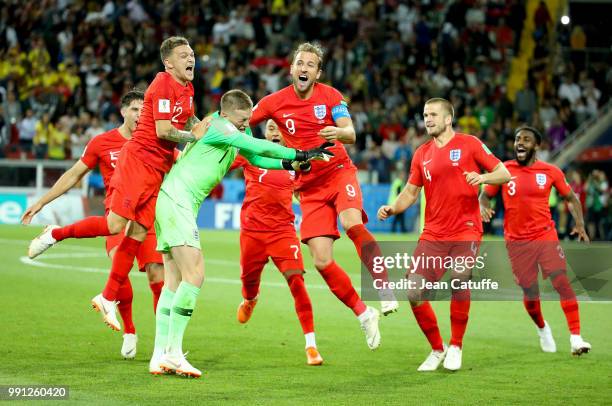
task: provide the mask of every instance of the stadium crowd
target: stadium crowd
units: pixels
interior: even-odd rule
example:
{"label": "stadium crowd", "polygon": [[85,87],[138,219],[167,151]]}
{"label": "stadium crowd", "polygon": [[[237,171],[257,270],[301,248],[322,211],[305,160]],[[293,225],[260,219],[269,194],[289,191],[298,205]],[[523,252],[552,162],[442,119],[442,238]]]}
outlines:
{"label": "stadium crowd", "polygon": [[[0,126],[7,126],[9,136],[1,143],[0,154],[12,158],[76,159],[92,137],[121,123],[117,103],[122,94],[135,87],[144,89],[160,68],[158,45],[167,35],[181,34],[191,39],[197,58],[194,84],[199,115],[216,109],[222,93],[231,88],[242,88],[256,100],[288,84],[289,52],[298,40],[320,41],[328,51],[322,79],[342,91],[349,100],[358,140],[348,151],[360,169],[368,170],[368,182],[392,183],[396,172],[407,170],[413,151],[427,139],[422,118],[423,103],[428,97],[447,97],[454,104],[457,130],[479,136],[495,154],[503,160],[513,158],[513,129],[521,122],[541,128],[546,136],[539,158],[545,161],[582,122],[597,115],[598,107],[607,102],[612,88],[612,68],[605,65],[588,66],[574,59],[551,67],[548,43],[555,24],[543,1],[534,17],[536,48],[528,79],[512,103],[506,93],[509,59],[517,53],[526,16],[524,2],[517,0],[398,1],[348,0],[342,2],[277,0],[160,2],[151,0],[108,0],[101,2],[76,0],[0,1],[0,85],[6,89],[6,100],[0,106]],[[588,209],[595,228],[604,231],[606,222],[609,190],[603,171],[586,174],[575,172]],[[570,33],[560,30],[558,41],[575,49],[583,48],[587,40],[583,31],[576,28]]]}

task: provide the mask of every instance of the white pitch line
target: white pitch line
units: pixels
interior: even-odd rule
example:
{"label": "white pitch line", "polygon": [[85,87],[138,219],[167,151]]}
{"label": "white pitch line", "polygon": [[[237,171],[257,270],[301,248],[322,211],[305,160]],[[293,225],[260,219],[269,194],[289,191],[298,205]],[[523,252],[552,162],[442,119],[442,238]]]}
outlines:
{"label": "white pitch line", "polygon": [[[44,254],[37,260],[33,260],[25,256],[20,257],[20,261],[27,265],[31,265],[35,267],[44,268],[67,270],[89,273],[99,273],[108,274],[109,268],[82,267],[76,266],[45,263],[39,260],[42,259],[84,258],[103,257],[108,257],[104,253],[100,252],[100,248],[96,248],[87,246],[69,245],[63,245],[58,248],[69,248],[79,250],[85,249],[96,252],[85,253],[81,252],[77,253],[56,253],[52,254],[48,253]],[[239,268],[239,263],[232,261],[208,258],[204,258],[205,264],[212,264],[225,267]],[[238,279],[233,279],[213,277],[205,277],[205,282],[219,283],[223,284],[240,285],[241,281]],[[4,239],[0,238],[0,243],[12,243],[18,245],[29,245],[29,240],[9,239]],[[261,281],[262,286],[287,288],[286,284],[275,282],[269,282]],[[611,304],[612,301],[593,301],[579,297],[580,303],[603,304]],[[325,290],[329,289],[327,285],[315,284],[308,284],[307,289],[320,289]],[[143,272],[133,272],[131,276],[136,275],[140,277],[145,276]],[[265,268],[274,268],[272,265],[268,264]],[[359,290],[359,285],[354,287]]]}
{"label": "white pitch line", "polygon": [[[84,267],[61,264],[55,264],[43,262],[39,259],[32,260],[25,255],[19,258],[23,264],[41,268],[55,269],[73,271],[88,273],[92,273],[109,274],[109,268]],[[99,257],[107,257],[104,255],[98,254],[96,255],[81,253],[75,254],[44,254],[40,259],[67,258],[81,258],[98,256]],[[237,285],[241,285],[241,281],[237,278],[233,279],[213,277],[205,277],[205,282]],[[215,265],[235,268],[238,264],[232,261],[212,259],[205,259],[205,263],[210,263]],[[287,288],[287,284],[275,282],[269,282],[261,281],[262,286]],[[308,284],[307,289],[328,289],[327,285],[313,284]],[[132,276],[136,275],[140,277],[145,276],[143,272],[131,272]]]}

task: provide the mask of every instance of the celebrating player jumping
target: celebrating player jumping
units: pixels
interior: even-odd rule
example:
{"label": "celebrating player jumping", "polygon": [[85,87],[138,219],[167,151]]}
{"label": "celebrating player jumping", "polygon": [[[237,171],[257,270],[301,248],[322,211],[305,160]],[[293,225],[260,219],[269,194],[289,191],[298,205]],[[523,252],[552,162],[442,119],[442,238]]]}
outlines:
{"label": "celebrating player jumping", "polygon": [[92,306],[102,314],[104,322],[115,331],[121,329],[116,313],[119,288],[125,282],[132,267],[134,259],[154,222],[157,195],[164,176],[174,163],[174,151],[177,144],[197,140],[203,136],[206,127],[194,115],[193,95],[194,91],[191,82],[194,77],[195,57],[188,41],[182,37],[170,37],[161,43],[160,54],[166,71],[158,74],[145,92],[142,114],[132,138],[126,142],[119,157],[110,185],[111,201],[109,215],[102,217],[90,217],[66,227],[48,226],[30,245],[28,256],[33,259],[57,242],[69,237],[86,238],[116,234],[125,230],[125,235],[122,239],[113,258],[111,272],[103,292],[92,299]]}
{"label": "celebrating player jumping", "polygon": [[294,169],[293,161],[305,162],[314,159],[327,159],[334,154],[319,146],[304,152],[247,136],[248,124],[252,114],[252,101],[247,94],[239,90],[232,90],[221,96],[220,113],[213,118],[205,136],[200,140],[188,146],[182,156],[163,182],[157,202],[155,226],[158,237],[158,251],[163,252],[166,282],[161,295],[157,314],[155,348],[150,364],[150,372],[154,374],[165,372],[194,377],[200,377],[202,373],[187,361],[182,350],[183,335],[193,312],[204,277],[204,266],[196,219],[202,202],[228,171],[238,152],[254,165],[266,169]]}
{"label": "celebrating player jumping", "polygon": [[[245,187],[245,196],[241,207],[240,248],[240,261],[243,300],[238,309],[238,321],[245,324],[250,318],[258,299],[261,274],[266,263],[271,259],[286,279],[295,303],[295,309],[305,337],[307,361],[308,365],[321,365],[323,360],[318,351],[315,338],[312,306],[303,279],[304,268],[300,246],[295,230],[292,206],[295,173],[290,171],[272,170],[259,168],[251,164],[244,158],[238,157],[231,168],[244,167]],[[265,139],[283,145],[281,134],[276,123],[271,119],[266,122]]]}
{"label": "celebrating player jumping", "polygon": [[[434,98],[425,102],[424,117],[426,129],[432,139],[418,148],[413,158],[408,183],[393,205],[381,206],[377,215],[382,221],[390,216],[404,211],[417,201],[422,186],[425,190],[426,203],[424,228],[413,256],[423,255],[433,257],[475,257],[483,233],[478,200],[478,184],[501,184],[511,179],[507,169],[487,148],[481,141],[471,135],[456,133],[452,127],[454,112],[453,106],[446,99]],[[453,289],[450,306],[451,336],[449,347],[444,344],[438,326],[435,314],[429,302],[423,299],[425,292],[419,288],[409,290],[408,295],[416,320],[432,347],[432,352],[420,366],[417,371],[434,371],[443,360],[447,370],[459,370],[462,362],[462,341],[467,326],[470,303],[470,289]],[[407,278],[420,288],[425,280],[432,282],[440,280],[446,269],[419,267]],[[453,270],[452,279],[469,280],[471,271],[460,272]],[[480,174],[482,168],[489,172]]]}
{"label": "celebrating player jumping", "polygon": [[536,325],[542,351],[547,352],[556,352],[556,346],[549,324],[544,320],[541,310],[538,281],[539,266],[544,278],[549,278],[553,286],[560,296],[560,301],[570,332],[570,350],[573,355],[580,355],[590,351],[591,345],[583,340],[580,334],[580,319],[577,299],[566,275],[566,261],[564,252],[559,243],[554,221],[552,219],[549,206],[549,197],[552,187],[556,188],[560,195],[567,201],[576,225],[571,234],[576,234],[580,240],[589,242],[589,238],[585,230],[581,203],[566,181],[562,171],[556,166],[537,160],[536,153],[543,138],[537,129],[530,127],[521,127],[516,130],[514,148],[516,159],[504,163],[511,173],[511,181],[501,186],[487,185],[480,197],[482,218],[487,223],[495,213],[490,207],[490,199],[501,190],[505,210],[504,221],[504,234],[515,280],[524,291],[524,306]]}
{"label": "celebrating player jumping", "polygon": [[[123,146],[132,136],[140,117],[144,98],[144,94],[140,91],[133,90],[125,94],[121,100],[121,114],[125,122],[119,127],[96,136],[89,142],[81,158],[67,171],[58,180],[46,194],[39,199],[36,203],[26,210],[22,218],[22,224],[29,224],[34,216],[45,206],[75,186],[84,175],[99,165],[106,191],[105,206],[108,215],[110,200],[110,180],[114,172],[117,159]],[[155,311],[163,283],[163,271],[161,255],[155,250],[157,244],[154,230],[150,229],[136,256],[140,271],[146,271],[154,299],[153,305]],[[118,309],[124,324],[124,338],[121,353],[125,358],[134,358],[136,354],[137,335],[132,318],[132,305],[133,293],[130,281],[128,277],[120,287],[117,295]],[[106,248],[108,256],[112,259],[123,236],[121,233],[106,237]],[[74,229],[82,226],[80,221],[75,224],[55,230],[56,234],[65,230],[67,235],[74,233]]]}
{"label": "celebrating player jumping", "polygon": [[[317,82],[322,72],[323,52],[319,46],[308,43],[300,44],[294,54],[291,67],[292,85],[265,97],[255,107],[251,122],[252,126],[266,119],[273,119],[278,125],[287,145],[296,148],[311,148],[326,140],[334,143],[332,149],[336,156],[331,162],[313,162],[310,172],[298,174],[296,181],[303,218],[300,231],[302,242],[307,244],[313,257],[314,265],[326,282],[334,295],[353,311],[358,318],[365,333],[367,344],[372,351],[380,345],[380,333],[378,328],[379,312],[365,305],[354,288],[348,275],[333,259],[333,243],[339,236],[337,222],[338,218],[354,244],[361,259],[368,269],[372,270],[371,258],[379,254],[378,245],[363,223],[368,220],[362,208],[362,195],[357,179],[357,171],[342,144],[355,143],[355,132],[346,102],[336,89]],[[380,291],[382,312],[387,314],[397,310],[398,304],[391,291]],[[386,279],[386,272],[374,276],[375,278]],[[362,250],[367,245],[368,249]]]}

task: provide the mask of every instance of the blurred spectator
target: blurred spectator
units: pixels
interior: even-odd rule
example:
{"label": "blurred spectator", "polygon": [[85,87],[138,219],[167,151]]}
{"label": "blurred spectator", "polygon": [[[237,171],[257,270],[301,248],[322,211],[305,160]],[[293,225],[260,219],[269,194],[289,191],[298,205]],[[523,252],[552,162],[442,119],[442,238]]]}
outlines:
{"label": "blurred spectator", "polygon": [[536,39],[546,38],[548,31],[548,26],[552,21],[548,8],[545,2],[541,0],[534,14],[534,19],[535,29],[534,36]]}
{"label": "blurred spectator", "polygon": [[458,119],[457,123],[460,132],[477,136],[480,136],[481,131],[481,127],[480,122],[474,114],[471,106],[466,105],[464,110],[464,114]]}
{"label": "blurred spectator", "polygon": [[54,126],[52,125],[50,126],[51,130],[48,136],[48,152],[47,154],[49,159],[59,160],[63,160],[67,158],[66,152],[68,148],[69,144],[69,135],[65,126],[65,121],[60,120]]}
{"label": "blurred spectator", "polygon": [[573,106],[581,96],[581,89],[577,84],[573,82],[572,78],[568,75],[566,75],[563,80],[563,83],[559,86],[558,93],[559,98],[564,99],[567,99]]}
{"label": "blurred spectator", "polygon": [[43,113],[41,120],[36,123],[35,130],[35,134],[33,140],[33,149],[34,155],[36,159],[46,159],[47,157],[49,140],[55,130],[54,125],[50,122],[50,113]]}
{"label": "blurred spectator", "polygon": [[39,120],[34,114],[33,110],[30,108],[26,110],[26,114],[24,118],[20,121],[18,125],[19,135],[19,142],[22,152],[28,153],[33,152],[32,147],[34,137],[35,137]]}
{"label": "blurred spectator", "polygon": [[526,123],[531,123],[533,119],[533,114],[537,109],[537,99],[536,94],[530,86],[529,82],[530,81],[526,80],[523,88],[516,93],[516,97],[514,105],[514,111],[516,112],[518,121]]}
{"label": "blurred spectator", "polygon": [[88,140],[104,132],[105,132],[105,130],[101,123],[100,119],[96,116],[93,116],[89,125],[85,131],[85,138]]}
{"label": "blurred spectator", "polygon": [[559,148],[565,140],[567,136],[567,130],[564,126],[562,122],[555,116],[552,121],[547,132],[547,137],[551,140],[552,148],[555,149]]}
{"label": "blurred spectator", "polygon": [[[398,196],[404,188],[406,184],[406,170],[402,168],[396,171],[395,170],[395,175],[390,187],[388,200],[387,204],[392,205],[394,204]],[[405,221],[405,213],[403,212],[394,216],[391,227],[391,232],[394,233],[396,232],[405,233],[407,232]]]}
{"label": "blurred spectator", "polygon": [[604,228],[604,223],[608,206],[609,184],[605,172],[598,170],[594,170],[587,179],[586,184],[586,195],[587,223],[587,228],[590,238],[602,240],[606,238],[606,234]]}
{"label": "blurred spectator", "polygon": [[7,91],[7,97],[6,104],[7,110],[6,112],[10,123],[13,124],[17,123],[21,120],[22,116],[22,107],[16,97],[15,93],[12,91]]}

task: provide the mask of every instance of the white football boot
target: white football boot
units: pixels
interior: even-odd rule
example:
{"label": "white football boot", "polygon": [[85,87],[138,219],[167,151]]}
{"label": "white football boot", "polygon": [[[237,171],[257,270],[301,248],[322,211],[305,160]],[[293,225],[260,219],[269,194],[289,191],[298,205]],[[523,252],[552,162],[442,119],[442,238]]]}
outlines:
{"label": "white football boot", "polygon": [[98,295],[91,299],[92,306],[95,310],[101,313],[103,317],[103,321],[112,329],[116,331],[120,331],[121,327],[116,315],[117,301],[110,301],[104,298],[102,294],[98,294]]}
{"label": "white football boot", "polygon": [[447,352],[448,347],[445,344],[443,351],[436,350],[432,350],[424,362],[418,367],[417,371],[422,372],[428,372],[435,371],[444,360]]}
{"label": "white football boot", "polygon": [[380,315],[379,311],[374,308],[367,306],[363,320],[360,319],[361,328],[364,332],[366,337],[366,341],[368,346],[371,350],[375,350],[379,347],[381,339],[379,328],[379,323]]}
{"label": "white football boot", "polygon": [[572,355],[579,356],[586,353],[590,352],[591,348],[591,344],[583,340],[581,336],[572,334],[570,337],[571,351]]}
{"label": "white football boot", "polygon": [[194,367],[189,363],[185,357],[186,354],[171,354],[167,352],[161,357],[160,366],[161,370],[167,373],[181,375],[181,376],[198,378],[202,375],[201,371]]}
{"label": "white football boot", "polygon": [[381,309],[381,313],[385,316],[389,315],[392,313],[397,312],[398,308],[399,308],[399,304],[392,290],[388,289],[384,290],[379,290],[378,293],[380,300]]}
{"label": "white football boot", "polygon": [[138,338],[136,334],[127,333],[123,335],[123,342],[121,350],[121,355],[126,359],[134,359],[136,355],[137,349],[137,344]]}
{"label": "white football boot", "polygon": [[462,349],[455,345],[450,345],[448,348],[445,359],[443,364],[444,368],[451,371],[455,371],[460,369],[462,364]]}
{"label": "white football boot", "polygon": [[60,228],[60,226],[56,225],[49,225],[44,228],[41,234],[40,234],[32,240],[29,246],[28,252],[28,256],[31,260],[35,258],[54,245],[57,241],[52,237],[51,233],[53,229]]}
{"label": "white football boot", "polygon": [[545,320],[545,326],[542,328],[537,328],[537,332],[539,336],[540,346],[543,352],[552,353],[556,353],[556,344],[553,337],[551,329],[548,323]]}
{"label": "white football boot", "polygon": [[159,353],[158,354],[155,350],[151,359],[150,358],[149,367],[149,373],[153,375],[162,375],[166,373],[161,367],[161,360],[163,356],[163,352]]}

